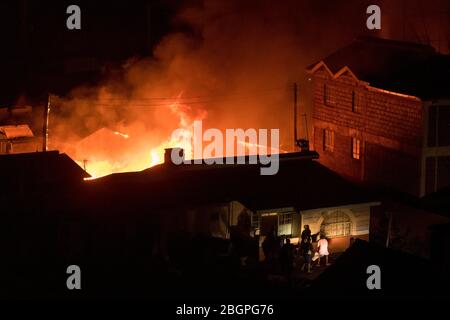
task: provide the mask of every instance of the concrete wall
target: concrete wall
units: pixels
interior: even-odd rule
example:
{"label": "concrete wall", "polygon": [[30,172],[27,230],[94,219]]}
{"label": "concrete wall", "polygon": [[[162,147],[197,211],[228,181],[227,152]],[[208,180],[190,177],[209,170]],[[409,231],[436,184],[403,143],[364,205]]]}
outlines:
{"label": "concrete wall", "polygon": [[321,230],[321,226],[327,214],[333,213],[338,210],[346,214],[350,218],[351,226],[350,236],[356,236],[365,235],[369,234],[370,218],[370,205],[367,204],[357,205],[341,207],[320,209],[306,210],[300,212],[302,216],[302,230],[305,225],[308,224],[313,234],[318,232]]}
{"label": "concrete wall", "polygon": [[228,225],[233,226],[237,225],[239,214],[243,211],[248,209],[238,201],[230,201],[232,202],[220,203],[216,203],[200,206],[187,210],[178,216],[176,225],[179,226],[179,230],[191,234],[203,234],[221,238],[228,238],[229,234]]}

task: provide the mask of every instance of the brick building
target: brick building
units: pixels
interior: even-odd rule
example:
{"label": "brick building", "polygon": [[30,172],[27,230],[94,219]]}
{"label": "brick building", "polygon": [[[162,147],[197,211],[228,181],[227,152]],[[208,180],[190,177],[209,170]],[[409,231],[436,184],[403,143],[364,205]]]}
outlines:
{"label": "brick building", "polygon": [[308,67],[308,72],[313,83],[313,148],[320,153],[320,162],[351,180],[374,186],[381,186],[419,196],[438,190],[450,184],[450,56],[439,54],[430,46],[377,38],[359,37],[347,46],[340,49],[318,62]]}

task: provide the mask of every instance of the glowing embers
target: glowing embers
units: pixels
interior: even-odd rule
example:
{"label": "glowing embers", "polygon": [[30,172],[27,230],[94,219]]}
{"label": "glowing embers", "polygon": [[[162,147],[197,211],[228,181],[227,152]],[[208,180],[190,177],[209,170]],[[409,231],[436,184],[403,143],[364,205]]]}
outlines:
{"label": "glowing embers", "polygon": [[127,134],[122,133],[117,131],[115,131],[114,134],[118,135],[126,139],[130,138],[129,137],[129,135]]}

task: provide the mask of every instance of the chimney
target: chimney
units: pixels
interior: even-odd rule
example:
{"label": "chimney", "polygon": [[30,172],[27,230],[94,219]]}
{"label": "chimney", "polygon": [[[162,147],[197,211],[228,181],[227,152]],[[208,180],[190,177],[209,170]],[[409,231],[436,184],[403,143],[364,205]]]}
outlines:
{"label": "chimney", "polygon": [[[167,148],[165,149],[164,158],[164,164],[167,165],[179,165],[183,163],[185,158],[184,152],[184,148],[180,148],[176,147],[178,148]],[[174,157],[172,162],[172,153]]]}

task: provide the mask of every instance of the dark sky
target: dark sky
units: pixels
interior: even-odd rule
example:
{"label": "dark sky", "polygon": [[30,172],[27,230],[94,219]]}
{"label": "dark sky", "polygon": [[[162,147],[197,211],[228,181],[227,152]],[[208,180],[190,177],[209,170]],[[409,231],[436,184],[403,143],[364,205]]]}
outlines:
{"label": "dark sky", "polygon": [[[95,80],[104,64],[119,63],[136,56],[151,56],[153,48],[166,35],[175,31],[197,32],[200,40],[208,28],[195,18],[178,19],[179,12],[191,7],[202,8],[208,18],[235,15],[233,22],[249,30],[249,21],[255,20],[255,28],[260,27],[262,21],[279,26],[286,21],[285,33],[297,34],[308,46],[307,57],[321,56],[345,44],[359,34],[363,33],[392,38],[431,43],[442,52],[448,52],[450,21],[449,16],[450,0],[335,0],[301,0],[215,1],[139,0],[117,1],[44,1],[43,0],[0,1],[0,67],[2,71],[0,106],[11,103],[21,95],[38,95],[46,91],[63,92],[80,83]],[[365,27],[365,8],[371,4],[379,4],[382,9],[382,31],[369,32]],[[69,4],[78,4],[82,10],[82,31],[68,31],[65,26],[67,16],[66,9]],[[223,51],[232,50],[231,44],[224,42]],[[228,26],[224,26],[223,32],[227,33]],[[230,26],[230,30],[237,30],[236,26]]]}
{"label": "dark sky", "polygon": [[[0,39],[1,43],[0,62],[0,67],[3,72],[0,105],[15,98],[18,92],[27,93],[31,91],[39,92],[45,85],[37,89],[38,74],[49,80],[48,86],[53,86],[55,79],[60,76],[65,63],[69,63],[75,59],[96,59],[94,63],[119,62],[133,56],[146,56],[151,55],[152,47],[160,40],[162,36],[170,31],[170,17],[174,15],[176,5],[170,2],[150,1],[30,1],[0,1]],[[66,9],[71,3],[81,6],[82,26],[81,30],[71,31],[66,28]]]}

